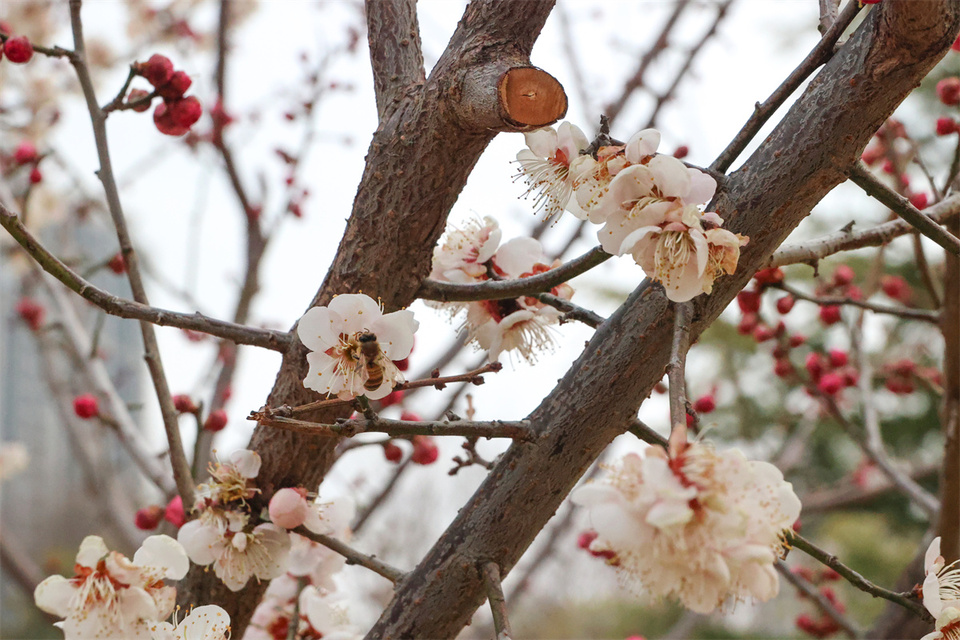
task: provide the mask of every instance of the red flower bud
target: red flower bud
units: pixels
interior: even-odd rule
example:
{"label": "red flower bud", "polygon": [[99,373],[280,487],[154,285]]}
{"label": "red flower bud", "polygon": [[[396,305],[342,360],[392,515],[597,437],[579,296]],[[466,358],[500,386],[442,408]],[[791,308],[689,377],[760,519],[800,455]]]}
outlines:
{"label": "red flower bud", "polygon": [[160,132],[166,135],[175,136],[180,136],[185,134],[189,131],[189,127],[180,125],[174,120],[166,103],[159,103],[154,111],[153,117],[155,125]]}
{"label": "red flower bud", "polygon": [[438,459],[439,453],[438,448],[431,438],[427,436],[414,436],[412,442],[414,447],[411,459],[415,464],[428,465],[433,463]]}
{"label": "red flower bud", "polygon": [[938,82],[936,89],[938,97],[943,104],[949,106],[954,106],[960,104],[960,77],[954,76],[945,78]]}
{"label": "red flower bud", "polygon": [[172,101],[182,98],[193,82],[190,77],[183,71],[175,71],[168,81],[161,86],[157,88],[157,93],[165,100]]}
{"label": "red flower bud", "polygon": [[737,327],[737,331],[742,335],[750,335],[758,325],[759,319],[756,313],[749,313],[743,315]]}
{"label": "red flower bud", "polygon": [[693,409],[697,412],[703,414],[713,412],[716,408],[716,400],[713,394],[707,394],[697,399],[693,404]]}
{"label": "red flower bud", "polygon": [[958,132],[958,123],[951,118],[947,117],[942,117],[937,119],[936,124],[936,135],[941,136],[945,136]]}
{"label": "red flower bud", "polygon": [[839,368],[845,366],[848,362],[848,355],[845,351],[838,349],[832,349],[828,351],[828,356],[830,364],[833,368]]}
{"label": "red flower bud", "polygon": [[172,397],[173,404],[176,410],[181,413],[193,413],[199,409],[188,394],[177,394]]}
{"label": "red flower bud", "polygon": [[882,290],[887,296],[904,304],[909,304],[912,296],[912,291],[909,284],[903,277],[895,275],[885,275],[881,277],[880,284]]}
{"label": "red flower bud", "polygon": [[806,337],[800,334],[796,334],[789,337],[789,344],[791,348],[795,348],[800,346],[806,342]]}
{"label": "red flower bud", "polygon": [[776,303],[776,307],[779,313],[786,314],[790,312],[794,306],[796,301],[793,296],[789,294],[785,296],[778,299]]}
{"label": "red flower bud", "polygon": [[27,141],[22,141],[15,150],[13,154],[13,158],[17,164],[23,165],[35,162],[38,158],[38,153],[34,143]]}
{"label": "red flower bud", "polygon": [[578,537],[577,546],[582,549],[589,550],[591,544],[600,535],[595,531],[589,530],[581,533]]}
{"label": "red flower bud", "polygon": [[921,210],[927,207],[929,202],[927,194],[922,192],[911,194],[909,200],[912,205],[917,209]]}
{"label": "red flower bud", "polygon": [[93,394],[84,394],[74,398],[73,403],[73,408],[76,415],[83,419],[89,419],[99,415],[99,405],[98,400]]}
{"label": "red flower bud", "polygon": [[164,519],[172,524],[179,529],[186,521],[186,516],[182,500],[182,498],[178,495],[171,500],[166,507],[164,515]]}
{"label": "red flower bud", "polygon": [[227,425],[228,419],[227,413],[222,409],[218,409],[211,412],[208,416],[203,425],[204,430],[212,432],[217,432],[223,429]]}
{"label": "red flower bud", "polygon": [[126,272],[127,268],[126,262],[122,254],[123,253],[116,253],[109,261],[107,265],[110,270],[115,274],[120,275]]}
{"label": "red flower bud", "polygon": [[400,419],[404,421],[422,421],[422,417],[418,414],[410,411],[405,410],[401,412]]}
{"label": "red flower bud", "polygon": [[31,298],[23,297],[18,302],[15,309],[25,323],[34,331],[39,330],[43,325],[45,317],[45,308]]}
{"label": "red flower bud", "polygon": [[165,509],[158,505],[152,505],[139,509],[135,515],[135,525],[138,529],[145,530],[153,530],[159,525],[164,515]]}
{"label": "red flower bud", "polygon": [[144,63],[138,63],[136,66],[137,73],[146,79],[149,83],[155,87],[159,87],[165,84],[170,80],[174,73],[174,67],[171,61],[165,56],[158,54],[154,54]]}
{"label": "red flower bud", "polygon": [[194,95],[169,102],[168,105],[170,116],[176,125],[189,128],[198,121],[202,114],[202,107],[198,99]]}
{"label": "red flower bud", "polygon": [[761,324],[755,327],[752,334],[754,340],[758,343],[762,343],[775,337],[775,331],[769,327]]}
{"label": "red flower bud", "polygon": [[402,449],[391,441],[392,442],[386,442],[383,446],[385,459],[394,463],[399,463],[403,457]]}
{"label": "red flower bud", "polygon": [[844,264],[840,264],[835,270],[833,274],[833,283],[838,286],[848,285],[854,280],[855,274],[852,268]]}
{"label": "red flower bud", "polygon": [[845,386],[843,377],[836,373],[824,373],[817,384],[819,390],[824,394],[832,396],[841,390]]}
{"label": "red flower bud", "polygon": [[35,166],[31,170],[29,176],[29,180],[30,184],[39,184],[43,178],[42,173],[39,168]]}
{"label": "red flower bud", "polygon": [[[150,92],[140,89],[132,89],[127,96],[127,103],[129,104],[146,97],[150,95]],[[148,111],[151,105],[151,101],[147,101],[131,110],[142,113],[143,112]]]}
{"label": "red flower bud", "polygon": [[781,283],[784,279],[784,275],[782,271],[779,267],[759,270],[754,274],[754,278],[759,284],[768,285]]}
{"label": "red flower bud", "polygon": [[3,50],[10,62],[20,64],[28,62],[33,57],[33,48],[28,39],[23,35],[18,37],[10,38],[4,43]]}
{"label": "red flower bud", "polygon": [[775,375],[781,378],[785,378],[789,377],[793,374],[794,370],[792,363],[786,358],[779,358],[775,360],[774,367],[774,371]]}
{"label": "red flower bud", "polygon": [[404,395],[404,390],[398,390],[392,392],[383,398],[379,400],[381,410],[388,407],[399,404],[403,401]]}
{"label": "red flower bud", "polygon": [[685,145],[680,146],[674,151],[673,156],[678,159],[681,159],[687,156],[689,152],[689,146]]}
{"label": "red flower bud", "polygon": [[829,326],[835,324],[841,320],[841,311],[839,306],[833,305],[825,305],[820,308],[819,315],[821,321],[825,326]]}
{"label": "red flower bud", "polygon": [[807,357],[805,361],[805,367],[812,380],[817,383],[824,371],[824,364],[821,355],[816,352],[811,352]]}
{"label": "red flower bud", "polygon": [[738,293],[737,298],[738,306],[743,313],[755,313],[759,311],[761,303],[761,297],[758,291],[749,290],[744,290]]}

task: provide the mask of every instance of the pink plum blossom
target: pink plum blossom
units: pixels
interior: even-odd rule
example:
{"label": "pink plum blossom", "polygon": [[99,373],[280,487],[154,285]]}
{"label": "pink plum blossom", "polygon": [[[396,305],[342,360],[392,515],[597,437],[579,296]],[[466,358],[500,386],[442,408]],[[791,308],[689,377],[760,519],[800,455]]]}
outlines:
{"label": "pink plum blossom", "polygon": [[579,207],[577,199],[573,197],[574,183],[570,165],[580,157],[580,151],[586,149],[589,144],[586,137],[580,129],[574,125],[564,121],[556,131],[551,127],[543,128],[524,134],[528,148],[517,153],[517,162],[522,166],[518,176],[522,176],[529,185],[525,195],[535,194],[534,205],[535,210],[544,210],[548,219],[565,210],[569,211],[579,218],[586,219],[586,213]]}

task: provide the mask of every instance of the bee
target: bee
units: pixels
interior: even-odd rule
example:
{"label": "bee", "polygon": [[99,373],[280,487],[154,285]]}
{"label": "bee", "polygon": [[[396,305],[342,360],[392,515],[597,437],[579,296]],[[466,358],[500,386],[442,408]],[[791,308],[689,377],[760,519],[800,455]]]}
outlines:
{"label": "bee", "polygon": [[364,383],[364,388],[368,391],[373,391],[379,388],[383,382],[384,376],[384,368],[380,361],[386,358],[382,353],[375,334],[370,332],[366,332],[358,336],[357,339],[360,345],[360,364],[364,369],[367,375],[367,379]]}

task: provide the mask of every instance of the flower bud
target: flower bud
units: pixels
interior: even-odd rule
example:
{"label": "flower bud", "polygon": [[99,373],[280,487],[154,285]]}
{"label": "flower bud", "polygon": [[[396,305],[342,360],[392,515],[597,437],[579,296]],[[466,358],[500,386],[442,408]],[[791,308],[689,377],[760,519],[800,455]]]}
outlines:
{"label": "flower bud", "polygon": [[833,283],[838,286],[848,285],[854,280],[855,274],[852,268],[844,264],[840,264],[835,270],[833,274]]}
{"label": "flower bud", "polygon": [[816,352],[811,352],[807,357],[805,361],[805,367],[812,380],[816,382],[819,380],[823,373],[824,369],[824,364],[821,355]]}
{"label": "flower bud", "polygon": [[22,141],[14,151],[13,158],[16,163],[22,165],[33,163],[38,160],[38,152],[35,145],[31,142],[27,141]]}
{"label": "flower bud", "polygon": [[841,320],[841,311],[839,306],[833,305],[825,305],[820,307],[819,316],[821,321],[825,326],[829,326],[835,324]]}
{"label": "flower bud", "polygon": [[386,396],[379,400],[380,408],[383,409],[401,403],[404,396],[404,390],[398,390],[390,393]]}
{"label": "flower bud", "polygon": [[910,203],[917,209],[921,210],[927,207],[929,202],[927,194],[923,192],[917,193],[912,193],[909,198]]}
{"label": "flower bud", "polygon": [[839,368],[845,366],[848,362],[848,355],[845,351],[838,349],[832,349],[828,351],[828,356],[830,364],[833,368]]}
{"label": "flower bud", "polygon": [[938,97],[943,104],[949,106],[954,106],[960,104],[960,77],[952,76],[939,81],[936,86],[936,92]]}
{"label": "flower bud", "polygon": [[45,308],[34,300],[27,297],[22,297],[16,305],[15,310],[21,318],[33,331],[37,331],[43,326],[45,317]]}
{"label": "flower bud", "polygon": [[936,135],[941,136],[949,135],[958,132],[958,123],[951,118],[947,117],[942,117],[937,119],[936,124]]}
{"label": "flower bud", "polygon": [[789,377],[793,374],[794,370],[792,363],[786,358],[779,358],[775,360],[774,367],[774,372],[777,377],[781,378],[785,378]]}
{"label": "flower bud", "polygon": [[111,258],[107,264],[108,268],[114,273],[118,275],[124,274],[126,272],[127,268],[126,262],[122,254],[118,252]]}
{"label": "flower bud", "polygon": [[776,303],[776,308],[780,314],[786,314],[790,312],[794,306],[795,302],[795,298],[789,294],[785,296],[778,299]]}
{"label": "flower bud", "polygon": [[760,284],[765,285],[778,284],[784,281],[784,275],[782,270],[778,267],[766,269],[758,271],[754,275],[754,279]]}
{"label": "flower bud", "polygon": [[195,413],[198,409],[197,405],[196,405],[188,394],[177,394],[172,397],[173,404],[176,410],[181,413]]}
{"label": "flower bud", "polygon": [[89,419],[99,415],[99,405],[98,400],[93,394],[84,394],[74,398],[73,403],[73,408],[76,415],[83,419]]}
{"label": "flower bud", "polygon": [[843,377],[837,373],[831,372],[822,375],[817,385],[818,389],[824,394],[830,396],[834,395],[841,390],[845,386]]}
{"label": "flower bud", "polygon": [[[140,89],[131,89],[127,96],[127,103],[130,104],[135,102],[150,95],[150,92]],[[132,108],[134,112],[143,112],[148,111],[151,105],[151,101],[147,101],[140,105]]]}
{"label": "flower bud", "polygon": [[23,35],[18,37],[10,38],[4,43],[3,52],[12,63],[20,64],[28,62],[33,57],[33,48],[28,39]]}
{"label": "flower bud", "polygon": [[164,508],[158,505],[151,505],[137,510],[134,523],[138,529],[148,531],[157,528],[164,516]]}
{"label": "flower bud", "polygon": [[135,64],[137,73],[146,79],[149,83],[155,87],[160,87],[169,81],[174,73],[174,68],[172,62],[165,56],[158,54],[154,54],[144,63]]}
{"label": "flower bud", "polygon": [[431,438],[427,436],[414,436],[412,442],[414,447],[411,459],[415,464],[428,465],[433,463],[438,459],[439,453],[438,448]]}
{"label": "flower bud", "polygon": [[203,425],[204,430],[212,432],[217,432],[223,429],[227,425],[228,419],[227,413],[222,409],[218,409],[211,412],[208,416]]}
{"label": "flower bud", "polygon": [[402,449],[397,445],[391,441],[390,441],[383,444],[384,455],[386,460],[394,463],[398,463],[402,460],[403,454]]}
{"label": "flower bud", "polygon": [[294,488],[282,488],[276,492],[270,501],[268,509],[271,521],[275,524],[286,529],[293,529],[303,524],[308,514],[309,506],[303,490]]}
{"label": "flower bud", "polygon": [[183,505],[182,498],[178,495],[173,498],[168,504],[165,509],[164,515],[164,519],[172,524],[179,529],[186,521],[186,514]]}
{"label": "flower bud", "polygon": [[766,325],[760,324],[755,327],[752,333],[753,339],[758,343],[762,343],[774,338],[776,334],[775,331]]}
{"label": "flower bud", "polygon": [[157,93],[165,100],[172,101],[182,98],[193,82],[190,77],[183,71],[175,71],[167,82],[157,88]]}
{"label": "flower bud", "polygon": [[761,302],[761,297],[759,291],[753,291],[743,290],[738,293],[737,298],[738,305],[743,313],[755,313],[759,311]]}
{"label": "flower bud", "polygon": [[716,400],[713,394],[707,394],[695,400],[692,406],[695,411],[702,414],[713,412],[716,408]]}

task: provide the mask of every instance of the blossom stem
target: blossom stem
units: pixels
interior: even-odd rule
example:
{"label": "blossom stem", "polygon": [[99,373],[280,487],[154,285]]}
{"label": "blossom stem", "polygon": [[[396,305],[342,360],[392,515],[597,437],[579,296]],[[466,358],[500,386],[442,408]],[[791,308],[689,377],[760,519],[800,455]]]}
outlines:
{"label": "blossom stem", "polygon": [[960,255],[960,240],[934,222],[915,207],[905,198],[879,181],[869,170],[858,163],[849,169],[849,178],[866,193],[883,204],[924,235],[954,255]]}
{"label": "blossom stem", "polygon": [[801,576],[791,571],[783,560],[778,559],[775,564],[776,570],[801,593],[815,602],[819,608],[845,632],[850,638],[858,638],[862,635],[854,623],[842,613],[822,594],[808,581]]}
{"label": "blossom stem", "polygon": [[499,566],[493,561],[483,563],[481,571],[493,618],[497,640],[510,640],[512,633],[508,619],[505,598],[502,590]]}
{"label": "blossom stem", "polygon": [[405,577],[405,573],[383,562],[375,557],[361,553],[336,538],[326,535],[312,532],[305,527],[301,526],[292,531],[322,545],[323,545],[346,558],[347,564],[358,565],[366,568],[382,576],[396,585]]}
{"label": "blossom stem", "polygon": [[260,416],[256,418],[262,425],[313,435],[329,437],[350,437],[362,433],[385,433],[395,437],[410,437],[418,435],[499,438],[507,438],[524,441],[532,441],[535,437],[535,432],[528,421],[414,421],[391,420],[378,417],[351,420],[343,419],[334,424],[325,424],[285,417]]}
{"label": "blossom stem", "polygon": [[914,309],[878,304],[846,297],[835,296],[827,297],[819,297],[810,295],[783,283],[779,283],[770,286],[781,289],[796,298],[821,305],[832,305],[836,306],[845,305],[855,306],[876,313],[891,315],[907,319],[918,320],[935,324],[940,323],[940,316],[938,312],[920,309]]}
{"label": "blossom stem", "polygon": [[650,444],[658,445],[666,448],[668,444],[667,439],[662,436],[640,420],[634,420],[628,428],[629,432],[641,440]]}
{"label": "blossom stem", "polygon": [[417,294],[417,298],[444,302],[494,300],[515,298],[547,291],[601,264],[613,256],[596,247],[581,256],[543,273],[522,278],[488,281],[478,284],[455,284],[426,279]]}
{"label": "blossom stem", "polygon": [[670,359],[667,368],[669,383],[669,397],[670,405],[671,429],[669,440],[669,452],[672,457],[680,454],[686,446],[687,440],[687,421],[685,375],[685,367],[686,355],[689,348],[689,331],[691,311],[690,303],[674,303],[674,328]]}
{"label": "blossom stem", "polygon": [[851,568],[845,565],[835,556],[828,553],[800,535],[792,531],[786,531],[786,540],[789,545],[802,551],[835,571],[855,587],[873,596],[882,598],[900,605],[912,612],[925,621],[932,622],[933,618],[911,593],[897,593],[878,586],[868,580]]}

